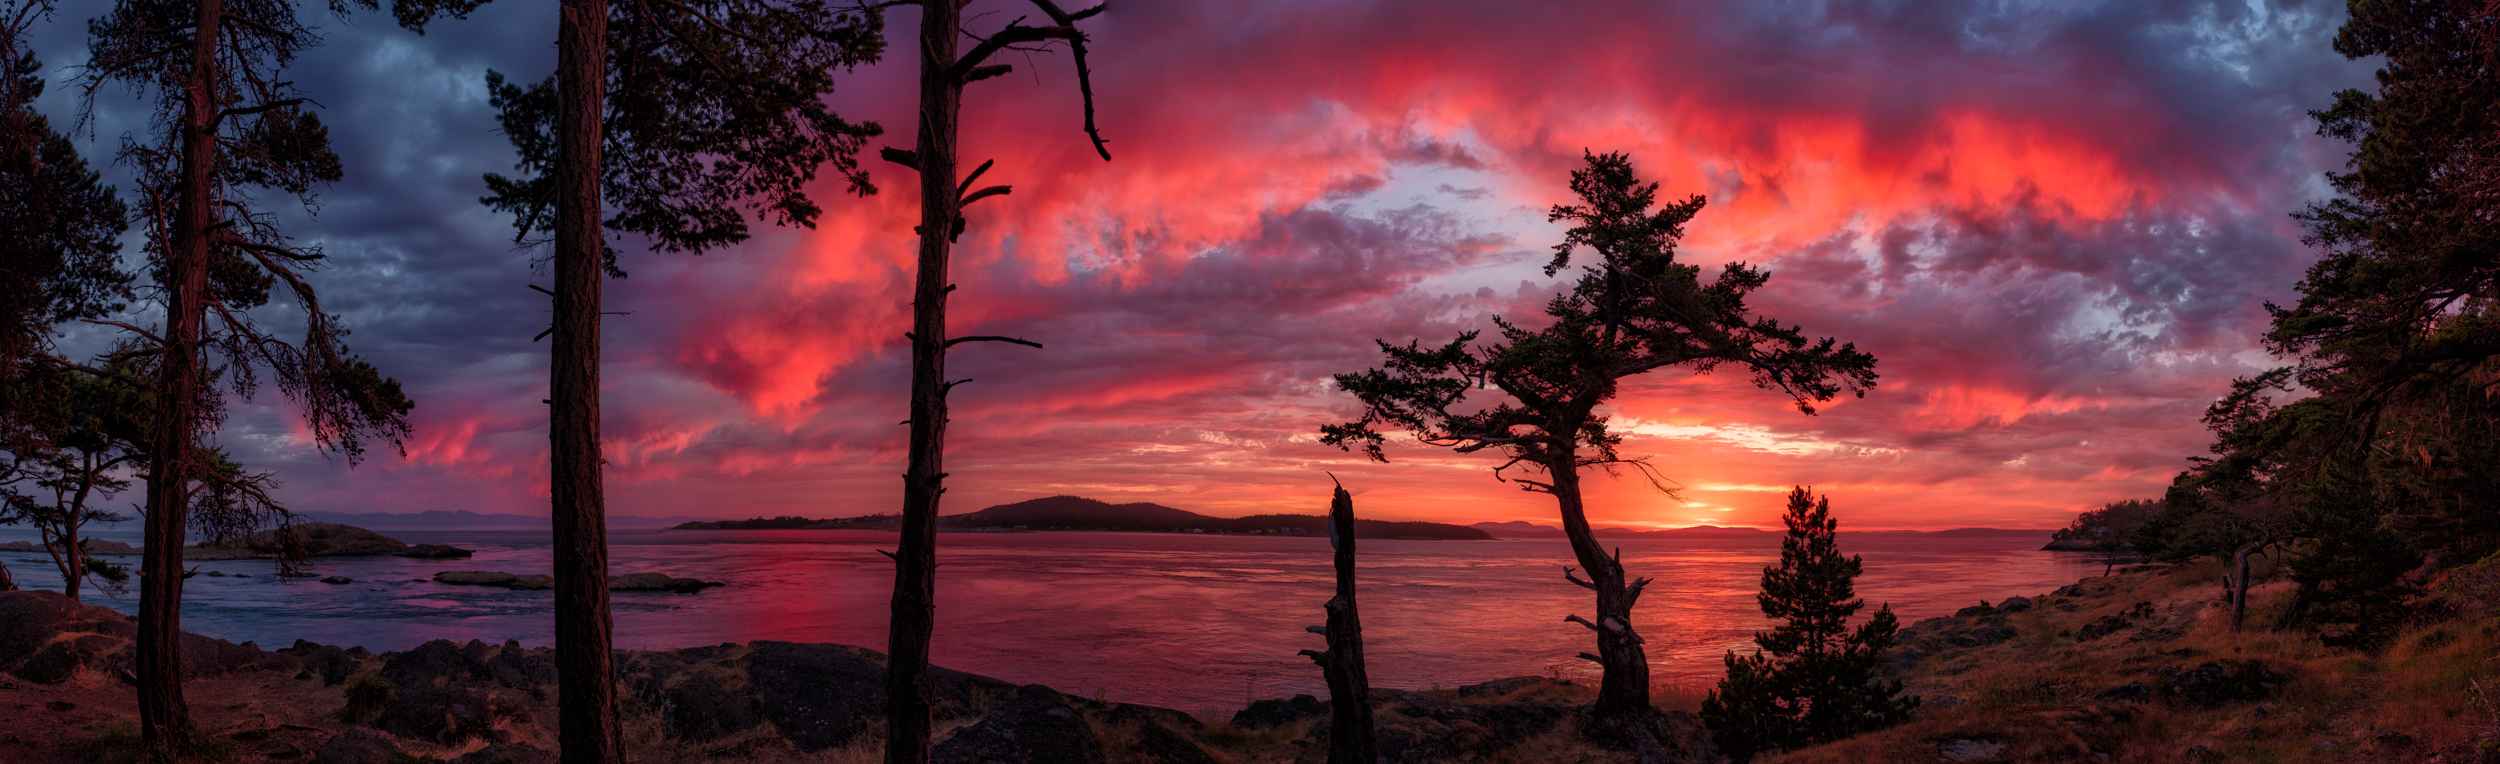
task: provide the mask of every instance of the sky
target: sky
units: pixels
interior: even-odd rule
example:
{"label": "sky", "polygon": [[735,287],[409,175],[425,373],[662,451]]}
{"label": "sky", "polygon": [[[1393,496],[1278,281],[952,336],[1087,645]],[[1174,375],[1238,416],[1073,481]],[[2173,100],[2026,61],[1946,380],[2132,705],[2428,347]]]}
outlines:
{"label": "sky", "polygon": [[[2290,213],[2330,195],[2321,174],[2342,166],[2348,146],[2319,136],[2307,114],[2343,88],[2369,88],[2374,61],[2347,61],[2329,48],[2344,9],[2329,2],[1492,2],[1211,0],[1119,3],[1086,25],[1107,163],[1085,141],[1073,67],[1063,52],[1007,56],[1015,73],[973,85],[966,99],[961,154],[1015,192],[974,206],[954,260],[953,333],[1023,336],[1047,346],[958,345],[946,512],[1060,494],[1229,514],[1325,511],[1331,473],[1352,489],[1364,517],[1554,523],[1553,500],[1494,478],[1494,456],[1453,454],[1394,437],[1385,465],[1317,443],[1318,427],[1359,413],[1329,377],[1379,364],[1377,341],[1442,343],[1503,316],[1530,322],[1567,278],[1541,274],[1561,230],[1544,219],[1586,151],[1627,153],[1664,198],[1707,196],[1678,256],[1707,266],[1742,260],[1772,273],[1755,310],[1876,355],[1879,386],[1805,416],[1740,373],[1654,372],[1629,382],[1609,414],[1679,492],[1668,496],[1635,475],[1590,481],[1590,514],[1601,526],[1776,525],[1789,487],[1812,485],[1853,528],[2060,527],[2079,510],[2158,493],[2209,442],[2197,418],[2232,380],[2275,365],[2255,339],[2314,258]],[[478,204],[484,172],[511,173],[514,155],[485,100],[488,69],[531,81],[553,72],[554,4],[505,0],[415,36],[376,13],[307,16],[328,39],[289,72],[320,106],[347,173],[310,210],[290,208],[289,234],[331,256],[314,281],[357,352],[403,383],[417,405],[404,454],[378,448],[359,466],[316,451],[281,396],[238,401],[217,439],[248,463],[275,472],[298,510],[546,514],[546,300],[525,285],[551,282],[499,216]],[[764,227],[744,246],[698,257],[625,248],[629,277],[608,286],[604,375],[609,512],[628,515],[850,516],[900,507],[916,178],[869,159],[879,194],[862,199],[821,183],[825,217],[814,231]],[[910,8],[889,12],[890,61],[842,75],[835,110],[886,127],[873,146],[909,147],[916,88]],[[56,125],[74,122],[83,22],[108,6],[70,1],[37,37]],[[93,162],[146,128],[147,104],[108,87],[79,139]],[[1008,0],[979,0],[966,13],[983,32],[1029,11]]]}

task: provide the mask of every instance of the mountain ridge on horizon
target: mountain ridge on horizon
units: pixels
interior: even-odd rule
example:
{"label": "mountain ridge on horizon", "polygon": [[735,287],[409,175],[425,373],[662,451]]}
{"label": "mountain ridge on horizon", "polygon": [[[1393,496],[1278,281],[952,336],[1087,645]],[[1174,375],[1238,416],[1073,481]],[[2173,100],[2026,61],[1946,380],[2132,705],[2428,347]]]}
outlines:
{"label": "mountain ridge on horizon", "polygon": [[[1090,498],[1061,494],[996,505],[973,511],[942,515],[958,524],[978,516],[973,527],[1036,524],[1050,513],[1082,509],[1098,518],[1107,515],[1124,521],[1177,523],[1198,520],[1242,520],[1193,512],[1151,502],[1112,503]],[[407,513],[310,510],[296,513],[302,519],[386,530],[532,530],[546,528],[549,521],[545,516],[451,510],[427,510]],[[1730,537],[1777,535],[1781,531],[1740,526],[1705,525],[1649,529],[1616,526],[1598,527],[1598,535],[1611,538]],[[1419,522],[1480,530],[1498,538],[1561,538],[1561,528],[1522,520],[1486,521],[1464,524],[1441,521],[1377,521],[1382,522]],[[1943,538],[2020,536],[2053,533],[2049,530],[1974,527],[1928,531],[1906,530],[1841,531],[1850,534],[1911,535]],[[675,514],[663,516],[608,515],[609,527],[636,530],[670,528],[692,522],[735,521],[727,518]],[[1244,517],[1296,517],[1277,513],[1260,513]]]}

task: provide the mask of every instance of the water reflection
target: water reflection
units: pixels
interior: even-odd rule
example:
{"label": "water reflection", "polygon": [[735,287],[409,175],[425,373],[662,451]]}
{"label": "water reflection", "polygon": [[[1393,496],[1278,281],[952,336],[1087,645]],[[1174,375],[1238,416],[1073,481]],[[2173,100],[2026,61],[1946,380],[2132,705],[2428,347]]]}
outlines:
{"label": "water reflection", "polygon": [[[1325,539],[1110,533],[941,535],[936,663],[1002,678],[1206,713],[1237,708],[1246,698],[1325,690],[1317,670],[1294,651],[1319,645],[1302,627],[1319,623],[1333,584]],[[1362,601],[1371,677],[1381,686],[1426,687],[1523,674],[1555,674],[1595,681],[1595,666],[1572,656],[1591,647],[1586,630],[1561,618],[1590,609],[1586,593],[1561,579],[1571,553],[1562,540],[1455,542],[1366,540],[1361,548]],[[550,551],[543,531],[393,532],[410,543],[452,543],[479,551],[468,561],[339,558],[316,564],[317,573],[356,579],[346,586],[278,579],[270,561],[200,561],[199,568],[250,577],[194,577],[186,587],[186,629],[275,648],[299,639],[382,650],[405,649],[428,639],[551,642],[551,593],[434,584],[433,572],[456,569],[549,573]],[[890,533],[833,531],[620,531],[611,535],[615,572],[655,571],[732,583],[696,595],[620,591],[614,598],[619,647],[645,649],[773,639],[883,646],[891,567],[875,550],[894,541]],[[1767,626],[1754,600],[1760,568],[1778,560],[1777,537],[1760,540],[1646,540],[1620,543],[1626,568],[1654,579],[1635,614],[1659,682],[1699,686],[1717,681],[1725,649],[1751,650],[1751,634]],[[2099,571],[2079,556],[2035,552],[2042,538],[1926,539],[1844,535],[1843,549],[1867,559],[1859,593],[1871,603],[1889,602],[1905,622],[2016,594],[2036,594]],[[0,555],[26,588],[58,588],[59,576],[26,553]],[[135,613],[136,593],[89,600]],[[32,537],[21,529],[0,529],[0,541]]]}

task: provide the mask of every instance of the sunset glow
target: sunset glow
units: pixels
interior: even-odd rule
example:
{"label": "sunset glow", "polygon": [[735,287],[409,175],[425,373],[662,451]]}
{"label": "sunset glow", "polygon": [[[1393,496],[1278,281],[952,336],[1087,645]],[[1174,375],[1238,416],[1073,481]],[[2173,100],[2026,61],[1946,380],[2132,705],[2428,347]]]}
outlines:
{"label": "sunset glow", "polygon": [[[974,205],[955,262],[954,331],[1030,338],[1047,350],[984,343],[957,348],[948,512],[1056,494],[1159,503],[1215,515],[1322,511],[1330,472],[1378,519],[1553,522],[1552,500],[1494,480],[1494,460],[1393,443],[1385,465],[1319,445],[1317,428],[1356,413],[1328,376],[1377,364],[1375,341],[1441,343],[1501,316],[1531,321],[1564,279],[1539,272],[1560,232],[1543,220],[1584,150],[1626,152],[1666,198],[1708,196],[1681,253],[1691,263],[1754,262],[1773,273],[1758,310],[1874,353],[1882,381],[1872,393],[1803,416],[1738,373],[1637,379],[1612,413],[1680,498],[1628,474],[1590,487],[1600,526],[1775,525],[1788,486],[1815,485],[1848,528],[2049,527],[2102,502],[2155,495],[2206,441],[2196,416],[2231,380],[2269,364],[2256,345],[2265,300],[2284,300],[2310,258],[2287,214],[2325,193],[2317,177],[2342,159],[2304,114],[2370,70],[2326,48],[2340,10],[2179,11],[2075,5],[1782,4],[1723,8],[1604,2],[1534,12],[1506,2],[1126,4],[1099,18],[1092,63],[1111,163],[1086,146],[1065,56],[1012,57],[1015,74],[980,84],[965,110],[964,156],[1015,192]],[[278,470],[297,509],[545,513],[544,301],[502,221],[475,205],[479,174],[510,166],[476,86],[486,67],[534,80],[552,65],[546,9],[499,3],[462,28],[466,42],[341,27],[306,79],[399,70],[399,86],[315,91],[338,121],[349,181],[330,191],[317,236],[342,264],[324,274],[360,351],[410,386],[417,430],[404,458],[379,457],[354,470],[288,449],[273,395],[241,410],[222,437]],[[855,199],[824,182],[816,230],[764,230],[747,246],[699,258],[630,250],[609,299],[605,408],[611,514],[725,517],[891,513],[899,504],[915,177],[875,162],[876,196]],[[911,58],[889,51],[889,62],[848,76],[838,108],[886,126],[873,148],[910,140]]]}

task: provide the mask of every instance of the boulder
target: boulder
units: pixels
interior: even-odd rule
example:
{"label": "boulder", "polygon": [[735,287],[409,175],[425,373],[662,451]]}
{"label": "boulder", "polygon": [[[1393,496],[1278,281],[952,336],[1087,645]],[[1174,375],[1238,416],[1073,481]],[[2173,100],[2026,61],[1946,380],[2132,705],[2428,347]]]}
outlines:
{"label": "boulder", "polygon": [[517,590],[549,590],[553,588],[554,581],[551,575],[535,574],[518,575],[509,583],[510,588]]}
{"label": "boulder", "polygon": [[1141,726],[1128,752],[1131,760],[1153,764],[1221,764],[1221,761],[1194,740],[1185,735],[1160,725],[1147,724]]}
{"label": "boulder", "polygon": [[932,749],[932,764],[1092,764],[1106,761],[1105,753],[1086,719],[1060,693],[1042,685],[1025,685],[991,699],[989,710],[980,721],[963,728]]}
{"label": "boulder", "polygon": [[462,571],[442,571],[433,575],[432,580],[438,583],[454,585],[510,586],[519,577],[514,574],[502,572],[466,570]]}
{"label": "boulder", "polygon": [[295,656],[305,668],[301,669],[298,679],[309,679],[316,675],[323,679],[325,686],[337,686],[362,668],[362,658],[370,655],[363,648],[343,649],[334,646],[317,644],[299,639],[294,645],[276,652]]}
{"label": "boulder", "polygon": [[2035,607],[2035,603],[2030,598],[2017,596],[1999,602],[1995,607],[2000,611],[2008,613],[2015,613],[2029,611]]}
{"label": "boulder", "polygon": [[[83,605],[57,592],[47,591],[0,592],[0,671],[13,671],[21,663],[45,648],[54,636],[81,623],[96,620],[95,610],[106,610]],[[128,628],[129,635],[135,635],[135,625]]]}
{"label": "boulder", "polygon": [[334,585],[341,585],[353,583],[353,579],[342,576],[328,576],[319,580],[323,583]]}
{"label": "boulder", "polygon": [[474,554],[473,550],[463,549],[448,545],[434,544],[417,544],[395,554],[395,556],[417,559],[460,559],[469,558]]}
{"label": "boulder", "polygon": [[2091,641],[2132,626],[2132,622],[2122,616],[2106,615],[2089,622],[2075,632],[2076,641]]}
{"label": "boulder", "polygon": [[406,755],[390,735],[372,729],[351,728],[332,736],[313,752],[313,764],[394,764],[405,759]]}
{"label": "boulder", "polygon": [[446,745],[458,745],[476,737],[494,742],[503,742],[504,733],[495,727],[498,721],[516,715],[513,708],[486,690],[466,687],[402,689],[382,710],[371,726],[401,737],[425,740]]}
{"label": "boulder", "polygon": [[1267,699],[1255,701],[1234,716],[1230,723],[1238,727],[1257,729],[1281,727],[1307,720],[1325,718],[1330,715],[1330,702],[1320,700],[1309,694],[1298,694],[1289,699]]}
{"label": "boulder", "polygon": [[106,671],[118,649],[127,644],[126,640],[98,634],[89,634],[53,642],[18,666],[13,672],[20,677],[41,684],[59,684],[74,678],[83,670]]}
{"label": "boulder", "polygon": [[[874,721],[881,721],[884,708],[885,659],[882,653],[846,645],[757,641],[742,660],[761,714],[800,750],[814,751],[848,744]],[[932,710],[937,719],[958,719],[974,715],[973,698],[977,692],[1000,693],[1016,686],[997,679],[931,666],[926,672],[936,700]]]}
{"label": "boulder", "polygon": [[794,745],[805,752],[848,745],[875,722],[882,722],[885,672],[883,662],[838,645],[774,642],[762,642],[744,659],[760,712]]}
{"label": "boulder", "polygon": [[709,672],[688,672],[686,678],[662,692],[661,711],[666,730],[671,737],[701,742],[714,740],[755,727],[763,721],[754,693],[733,693]]}
{"label": "boulder", "polygon": [[455,759],[451,764],[556,764],[557,758],[553,753],[536,747],[515,743],[503,743],[488,746]]}
{"label": "boulder", "polygon": [[2234,702],[2258,700],[2268,696],[2284,680],[2283,676],[2257,661],[2225,660],[2206,664],[2176,673],[2164,687],[2164,695],[2172,704],[2211,708]]}
{"label": "boulder", "polygon": [[378,673],[381,678],[401,688],[410,689],[474,685],[493,677],[481,654],[473,656],[463,651],[460,646],[447,640],[432,640],[407,651],[385,654],[383,666]]}

